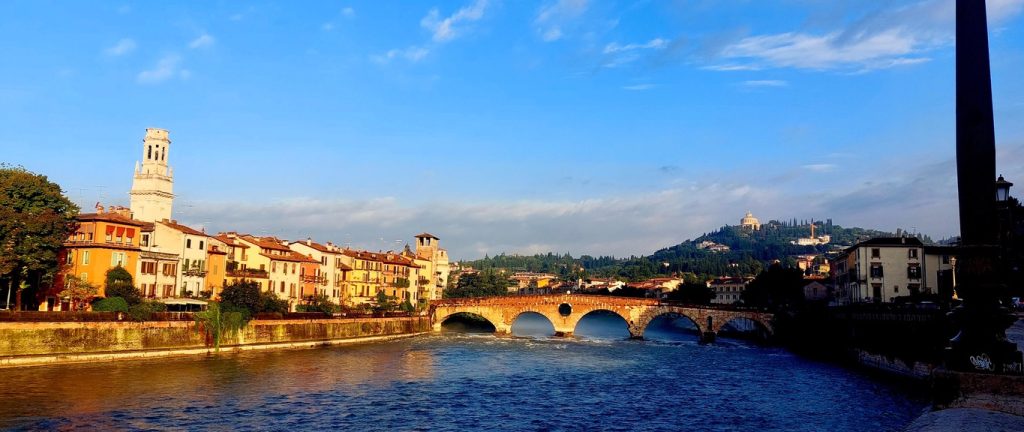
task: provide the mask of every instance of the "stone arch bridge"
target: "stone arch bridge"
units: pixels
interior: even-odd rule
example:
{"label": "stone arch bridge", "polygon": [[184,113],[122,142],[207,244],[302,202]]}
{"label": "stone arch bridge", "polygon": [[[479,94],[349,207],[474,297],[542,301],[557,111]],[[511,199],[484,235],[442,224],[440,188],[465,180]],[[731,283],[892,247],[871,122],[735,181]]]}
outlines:
{"label": "stone arch bridge", "polygon": [[726,323],[738,318],[746,318],[760,325],[770,337],[774,332],[771,313],[727,307],[680,305],[662,302],[654,299],[572,294],[559,295],[534,295],[447,299],[431,302],[430,311],[434,331],[440,331],[442,323],[453,315],[464,313],[477,315],[489,321],[495,328],[497,334],[509,334],[514,321],[523,313],[534,312],[546,317],[553,325],[557,336],[571,336],[580,320],[586,315],[595,311],[606,311],[616,314],[626,321],[631,338],[643,338],[646,327],[656,318],[663,315],[689,318],[696,326],[702,342],[713,341],[715,336]]}

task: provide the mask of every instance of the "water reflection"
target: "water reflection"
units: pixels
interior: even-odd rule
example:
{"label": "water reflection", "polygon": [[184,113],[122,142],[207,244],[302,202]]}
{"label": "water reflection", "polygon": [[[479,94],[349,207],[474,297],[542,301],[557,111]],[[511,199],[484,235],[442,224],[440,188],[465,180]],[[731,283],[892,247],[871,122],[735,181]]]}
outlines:
{"label": "water reflection", "polygon": [[496,329],[494,325],[485,318],[479,315],[470,313],[456,313],[447,318],[441,325],[442,331],[462,333],[494,333]]}
{"label": "water reflection", "polygon": [[[548,338],[553,331],[551,324],[525,315],[523,325],[543,338],[504,338],[488,335],[442,334],[383,343],[271,352],[253,352],[207,358],[184,358],[0,370],[0,428],[110,430],[114,429],[367,430],[700,430],[721,431],[744,430],[830,431],[899,430],[927,405],[890,384],[828,365],[801,359],[781,350],[741,343],[698,345],[692,324],[669,320],[653,323],[650,334],[662,340],[634,341],[593,338]],[[604,332],[622,331],[622,323],[600,314],[586,320]],[[688,342],[663,342],[674,337]]]}

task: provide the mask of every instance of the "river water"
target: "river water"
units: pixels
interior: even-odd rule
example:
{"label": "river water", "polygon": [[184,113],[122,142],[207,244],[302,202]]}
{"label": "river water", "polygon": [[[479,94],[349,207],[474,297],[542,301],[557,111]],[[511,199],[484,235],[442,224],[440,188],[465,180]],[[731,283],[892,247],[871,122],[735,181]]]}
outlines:
{"label": "river water", "polygon": [[670,323],[659,323],[648,330],[645,341],[622,340],[625,327],[587,317],[572,340],[546,337],[546,322],[532,326],[517,324],[515,338],[479,334],[447,333],[379,343],[297,350],[240,353],[204,358],[180,358],[11,369],[0,369],[0,429],[29,430],[79,429],[100,430],[498,430],[544,430],[871,431],[899,430],[926,409],[925,401],[901,385],[827,364],[803,359],[779,349],[723,339],[712,345],[699,345],[695,336]]}

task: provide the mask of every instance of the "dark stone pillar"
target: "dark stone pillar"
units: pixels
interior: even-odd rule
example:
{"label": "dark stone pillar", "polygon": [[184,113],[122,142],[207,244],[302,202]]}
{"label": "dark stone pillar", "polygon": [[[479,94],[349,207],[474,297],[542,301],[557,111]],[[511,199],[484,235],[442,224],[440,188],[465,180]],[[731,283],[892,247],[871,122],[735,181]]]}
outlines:
{"label": "dark stone pillar", "polygon": [[1021,373],[1021,355],[1016,346],[1005,339],[1005,329],[1016,320],[999,302],[1005,295],[1002,261],[997,243],[998,235],[995,195],[995,145],[986,12],[984,0],[957,0],[956,21],[956,149],[961,240],[958,262],[958,294],[964,298],[964,304],[953,311],[950,318],[960,331],[951,341],[946,366],[954,370],[1005,373]]}

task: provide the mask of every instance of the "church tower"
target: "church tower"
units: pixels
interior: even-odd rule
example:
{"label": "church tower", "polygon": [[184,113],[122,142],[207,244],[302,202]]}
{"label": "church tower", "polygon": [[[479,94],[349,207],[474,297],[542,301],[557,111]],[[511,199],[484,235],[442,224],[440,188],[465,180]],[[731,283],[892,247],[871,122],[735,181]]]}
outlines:
{"label": "church tower", "polygon": [[142,148],[142,162],[141,166],[136,162],[130,198],[130,210],[134,219],[145,222],[154,222],[166,219],[171,220],[173,196],[173,172],[167,164],[170,142],[167,130],[155,128],[147,128]]}

